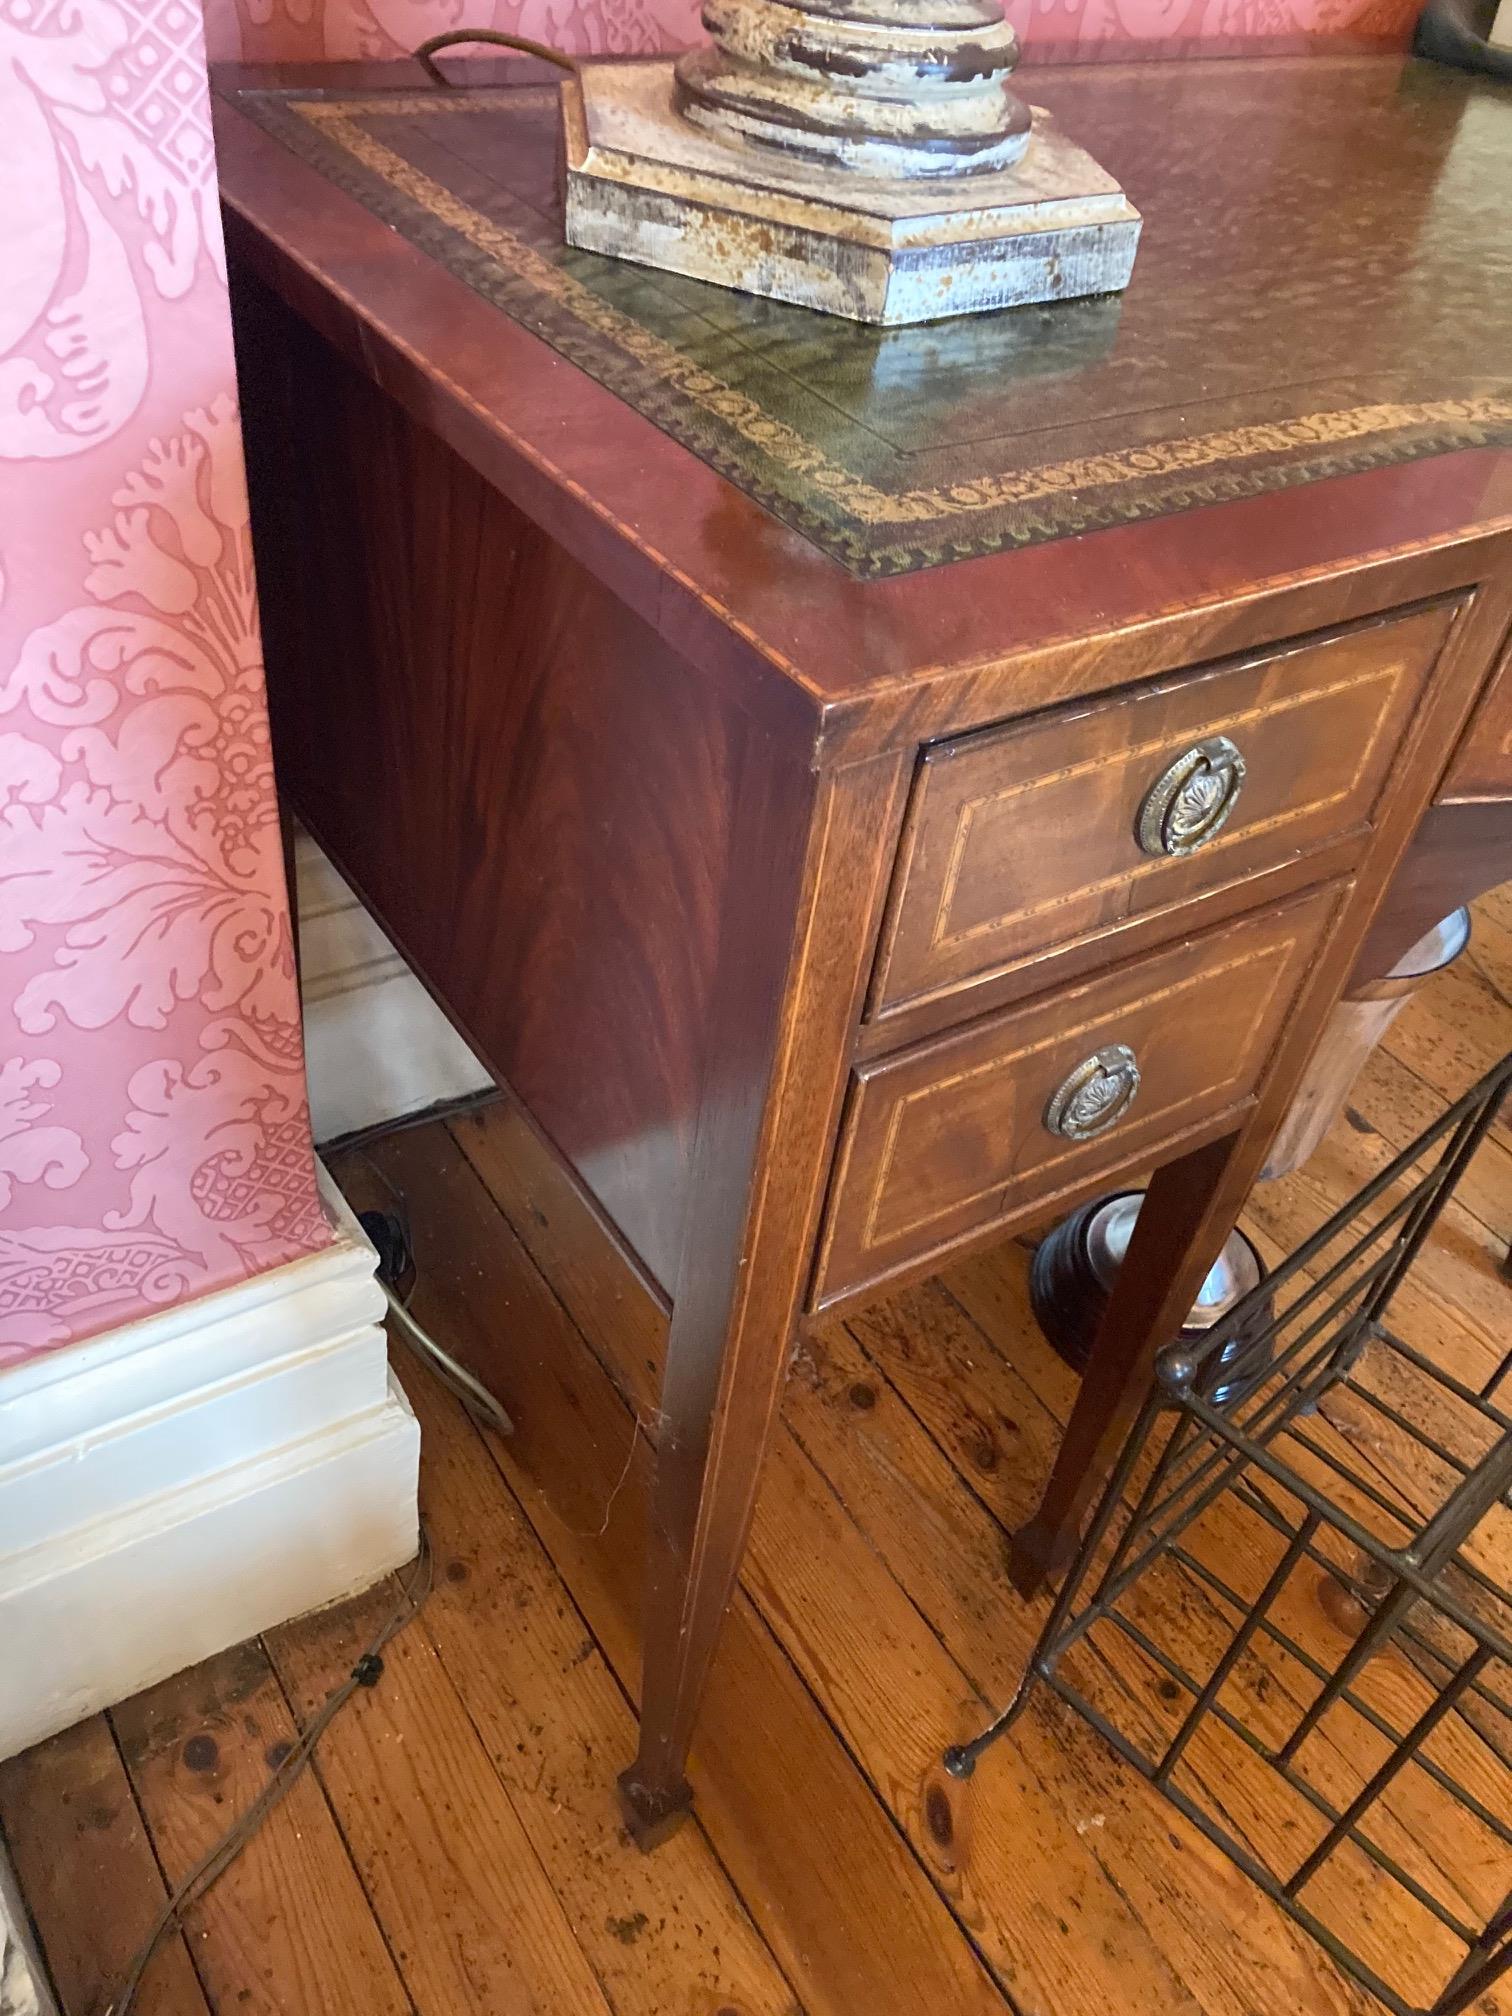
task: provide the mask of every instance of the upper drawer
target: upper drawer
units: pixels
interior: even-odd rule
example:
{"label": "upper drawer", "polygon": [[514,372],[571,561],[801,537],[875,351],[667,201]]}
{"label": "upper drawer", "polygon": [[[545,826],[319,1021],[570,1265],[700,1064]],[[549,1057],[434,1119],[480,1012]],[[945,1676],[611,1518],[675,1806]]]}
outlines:
{"label": "upper drawer", "polygon": [[934,745],[924,754],[915,782],[868,1011],[873,1017],[1091,941],[1099,964],[1159,931],[1158,912],[1266,871],[1368,823],[1402,732],[1461,603],[1448,601],[1369,621],[1025,721]]}
{"label": "upper drawer", "polygon": [[1091,980],[997,1014],[855,1069],[834,1168],[814,1299],[822,1304],[936,1256],[963,1238],[1008,1228],[1028,1211],[1053,1217],[1058,1199],[1160,1157],[1215,1114],[1239,1112],[1251,1098],[1342,892],[1337,884],[1272,910],[1185,940]]}

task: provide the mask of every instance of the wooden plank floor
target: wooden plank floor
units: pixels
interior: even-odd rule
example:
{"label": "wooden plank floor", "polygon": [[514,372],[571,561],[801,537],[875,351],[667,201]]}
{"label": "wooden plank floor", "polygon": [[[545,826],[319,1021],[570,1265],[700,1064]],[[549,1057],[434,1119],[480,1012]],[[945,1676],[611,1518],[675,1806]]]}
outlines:
{"label": "wooden plank floor", "polygon": [[[296,1789],[154,1965],[138,2006],[148,2016],[462,2016],[1003,2016],[1359,2016],[1376,2006],[1067,1710],[1042,1698],[967,1787],[939,1771],[941,1747],[1010,1693],[1043,1612],[1014,1598],[1002,1572],[1003,1535],[1033,1504],[1075,1387],[1028,1317],[1022,1248],[981,1256],[816,1337],[801,1351],[693,1765],[699,1817],[655,1857],[641,1857],[620,1830],[611,1781],[632,1750],[639,1559],[664,1324],[626,1273],[606,1268],[576,1203],[511,1109],[393,1136],[337,1172],[360,1203],[405,1193],[422,1266],[416,1313],[499,1389],[519,1427],[507,1443],[478,1431],[440,1387],[400,1359],[424,1432],[422,1490],[437,1579],[420,1617],[391,1645],[382,1682],[342,1710]],[[391,1586],[235,1649],[0,1767],[0,1820],[67,2016],[96,2016],[165,1892],[256,1789],[394,1603]],[[1512,1042],[1512,890],[1481,903],[1471,953],[1408,1008],[1313,1162],[1254,1198],[1250,1228],[1271,1253],[1293,1244]],[[1488,1140],[1414,1287],[1418,1315],[1437,1337],[1472,1354],[1505,1347],[1510,1291],[1496,1270],[1512,1227],[1512,1135]],[[1434,1894],[1486,1909],[1480,1851],[1402,1796],[1382,1813],[1383,1841]],[[1368,1868],[1341,1879],[1367,1949],[1385,1956],[1430,1940],[1388,1908]],[[1194,1585],[1167,1593],[1195,1638],[1218,1629],[1218,1616]],[[1110,1664],[1106,1684],[1156,1714],[1155,1675]],[[1321,1582],[1303,1628],[1341,1636]],[[1227,1796],[1243,1768],[1194,1753]],[[1324,1744],[1320,1784],[1345,1769]]]}

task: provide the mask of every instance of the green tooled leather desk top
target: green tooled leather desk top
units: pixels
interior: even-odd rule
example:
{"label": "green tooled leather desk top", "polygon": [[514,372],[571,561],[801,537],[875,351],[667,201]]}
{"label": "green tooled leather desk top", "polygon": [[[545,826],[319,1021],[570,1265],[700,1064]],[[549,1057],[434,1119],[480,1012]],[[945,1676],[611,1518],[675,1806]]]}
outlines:
{"label": "green tooled leather desk top", "polygon": [[1131,287],[1125,295],[881,331],[566,248],[562,242],[557,101],[550,86],[423,93],[238,92],[238,107],[466,283],[859,576],[891,574],[1468,446],[1512,443],[1512,89],[1395,58],[1302,58],[1024,70],[1018,82],[1121,180],[1147,221]]}

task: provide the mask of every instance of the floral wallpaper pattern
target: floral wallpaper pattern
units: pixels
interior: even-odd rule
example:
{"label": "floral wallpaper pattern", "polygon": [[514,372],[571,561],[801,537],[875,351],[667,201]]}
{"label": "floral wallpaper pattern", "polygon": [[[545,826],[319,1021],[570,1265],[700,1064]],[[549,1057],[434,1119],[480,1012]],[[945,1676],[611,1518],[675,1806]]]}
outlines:
{"label": "floral wallpaper pattern", "polygon": [[330,1237],[317,1198],[305,1101],[293,959],[271,768],[199,10],[192,0],[0,0],[0,183],[26,197],[6,207],[0,317],[0,1367],[310,1251]]}
{"label": "floral wallpaper pattern", "polygon": [[[700,0],[205,0],[211,56],[251,61],[385,58],[409,53],[423,38],[465,24],[497,27],[579,53],[643,53],[680,48],[700,38]],[[1029,48],[1090,55],[1111,45],[1194,40],[1223,43],[1347,37],[1405,43],[1422,0],[1006,0],[1008,14]]]}

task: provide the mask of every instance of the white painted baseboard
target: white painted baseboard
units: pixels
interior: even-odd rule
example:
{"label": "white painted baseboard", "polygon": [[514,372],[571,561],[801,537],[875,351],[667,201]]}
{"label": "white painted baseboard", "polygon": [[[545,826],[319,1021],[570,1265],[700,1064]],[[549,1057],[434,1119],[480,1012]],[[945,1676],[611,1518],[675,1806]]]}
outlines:
{"label": "white painted baseboard", "polygon": [[295,856],[305,1054],[315,1140],[323,1143],[489,1089],[494,1082],[312,837],[301,829],[296,832]]}
{"label": "white painted baseboard", "polygon": [[4,1757],[245,1637],[362,1588],[415,1553],[419,1426],[389,1374],[375,1253],[332,1184],[324,1185],[338,1237],[327,1250],[0,1375],[0,1757]]}

